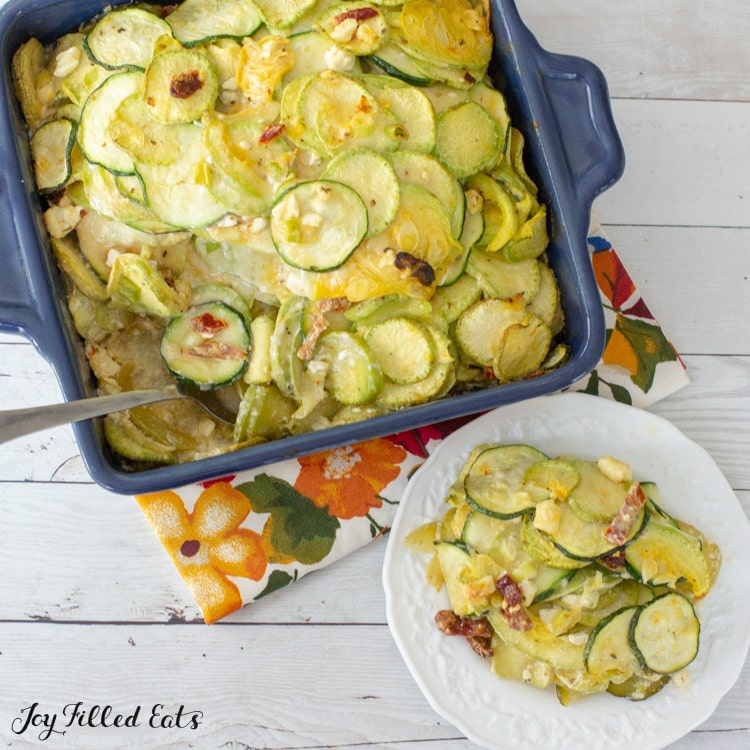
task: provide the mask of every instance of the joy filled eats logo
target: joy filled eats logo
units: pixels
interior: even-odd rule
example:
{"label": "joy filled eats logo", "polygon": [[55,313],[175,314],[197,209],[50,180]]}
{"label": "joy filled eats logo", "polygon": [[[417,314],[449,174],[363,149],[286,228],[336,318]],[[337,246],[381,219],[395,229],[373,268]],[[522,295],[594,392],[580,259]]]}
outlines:
{"label": "joy filled eats logo", "polygon": [[65,735],[68,728],[134,728],[143,726],[155,729],[186,729],[195,730],[200,726],[203,716],[203,711],[185,709],[184,704],[172,710],[164,704],[158,703],[146,707],[139,705],[133,709],[122,712],[109,705],[86,705],[81,701],[68,703],[59,711],[46,711],[36,702],[22,708],[17,716],[11,721],[11,729],[15,735],[37,735],[39,740],[44,741],[55,735]]}

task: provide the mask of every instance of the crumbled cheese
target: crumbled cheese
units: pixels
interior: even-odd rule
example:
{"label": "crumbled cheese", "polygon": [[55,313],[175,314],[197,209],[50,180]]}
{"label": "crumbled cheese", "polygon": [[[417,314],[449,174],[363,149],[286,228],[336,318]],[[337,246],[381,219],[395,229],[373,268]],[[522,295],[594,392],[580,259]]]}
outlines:
{"label": "crumbled cheese", "polygon": [[59,53],[55,60],[55,65],[53,71],[53,75],[58,78],[64,78],[70,74],[78,67],[81,57],[81,48],[73,46]]}
{"label": "crumbled cheese", "polygon": [[356,59],[355,55],[334,45],[328,48],[324,54],[324,59],[327,69],[343,72],[350,72],[354,70],[356,65]]}
{"label": "crumbled cheese", "polygon": [[220,219],[215,223],[219,227],[230,227],[237,226],[240,222],[242,218],[237,215],[232,213],[227,213]]}
{"label": "crumbled cheese", "polygon": [[588,640],[588,634],[582,631],[571,633],[567,636],[569,642],[574,645],[579,646],[584,645]]}
{"label": "crumbled cheese", "polygon": [[524,579],[518,584],[524,598],[524,603],[526,606],[530,606],[538,590],[537,585],[531,579]]}
{"label": "crumbled cheese", "polygon": [[672,675],[672,682],[677,689],[681,690],[685,690],[689,685],[690,681],[690,677],[688,669],[684,669]]}
{"label": "crumbled cheese", "polygon": [[536,506],[533,524],[535,528],[549,534],[554,534],[557,530],[559,526],[561,515],[561,511],[555,500],[550,498],[541,502]]}
{"label": "crumbled cheese", "polygon": [[210,419],[207,418],[202,420],[197,424],[196,428],[196,432],[202,437],[208,438],[212,435],[216,428],[216,424]]}
{"label": "crumbled cheese", "polygon": [[628,482],[632,481],[632,469],[628,464],[616,458],[609,456],[601,456],[597,462],[597,466],[602,474],[614,482]]}
{"label": "crumbled cheese", "polygon": [[323,220],[321,215],[316,213],[311,212],[302,216],[301,222],[304,227],[317,228],[321,226]]}
{"label": "crumbled cheese", "polygon": [[45,225],[51,237],[57,239],[61,239],[75,229],[83,213],[83,209],[79,206],[73,204],[67,205],[60,204],[49,208],[44,212],[43,216]]}
{"label": "crumbled cheese", "polygon": [[329,32],[330,38],[338,42],[347,42],[352,40],[357,33],[358,27],[358,21],[354,18],[346,18]]}
{"label": "crumbled cheese", "polygon": [[466,202],[466,207],[470,214],[476,214],[482,211],[483,207],[483,198],[480,192],[474,189],[465,190]]}

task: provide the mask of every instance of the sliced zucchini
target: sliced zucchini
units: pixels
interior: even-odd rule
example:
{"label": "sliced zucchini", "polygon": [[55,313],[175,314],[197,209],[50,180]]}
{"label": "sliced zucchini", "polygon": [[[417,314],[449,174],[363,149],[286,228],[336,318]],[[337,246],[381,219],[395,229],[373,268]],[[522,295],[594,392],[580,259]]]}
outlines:
{"label": "sliced zucchini", "polygon": [[[527,295],[527,310],[539,316],[555,335],[561,331],[562,315],[559,288],[553,271],[547,264],[537,260],[539,275],[539,282],[536,293],[529,299]],[[529,261],[519,261],[524,264]]]}
{"label": "sliced zucchini", "polygon": [[434,339],[427,326],[416,320],[403,317],[394,317],[379,323],[367,331],[366,343],[381,366],[384,375],[392,381],[399,384],[412,384],[428,376],[433,366],[436,356]]}
{"label": "sliced zucchini", "polygon": [[138,313],[144,313],[167,319],[179,312],[182,306],[180,298],[174,288],[168,284],[158,270],[155,263],[135,253],[124,252],[116,255],[113,262],[107,285],[107,291],[114,307],[123,308]]}
{"label": "sliced zucchini", "polygon": [[104,432],[106,440],[112,449],[121,456],[131,460],[162,464],[176,463],[175,447],[161,440],[148,436],[133,423],[127,412],[118,412],[106,416],[104,420]]}
{"label": "sliced zucchini", "polygon": [[322,178],[342,183],[354,189],[363,200],[367,211],[368,221],[367,236],[373,236],[382,232],[391,224],[398,210],[400,197],[400,187],[395,171],[386,157],[369,149],[357,149],[341,153],[332,159],[322,174]]}
{"label": "sliced zucchini", "polygon": [[256,315],[250,324],[250,332],[253,345],[248,368],[243,379],[250,384],[268,384],[272,383],[271,358],[271,339],[273,334],[275,322],[269,315]]}
{"label": "sliced zucchini", "polygon": [[532,628],[526,631],[513,629],[499,610],[492,610],[486,614],[492,626],[505,643],[517,649],[526,655],[550,665],[556,669],[567,670],[584,670],[583,658],[584,645],[571,642],[568,638],[553,635],[536,615],[531,614]]}
{"label": "sliced zucchini", "polygon": [[631,623],[638,610],[637,606],[630,606],[621,609],[601,620],[590,634],[584,650],[584,663],[589,674],[596,677],[619,682],[629,678],[640,671],[640,662],[630,646],[629,637]]}
{"label": "sliced zucchini", "polygon": [[365,83],[375,95],[380,105],[397,118],[398,124],[394,132],[400,149],[423,153],[431,153],[435,147],[436,137],[436,117],[430,100],[420,89],[400,83],[391,78],[380,76],[366,76]]}
{"label": "sliced zucchini", "polygon": [[324,271],[341,266],[366,236],[368,224],[368,216],[365,204],[357,192],[345,184],[329,180],[317,180],[297,184],[282,194],[271,210],[270,226],[274,244],[280,256],[290,265],[310,271]]}
{"label": "sliced zucchini", "polygon": [[518,230],[518,219],[515,203],[513,199],[500,183],[485,173],[481,173],[472,175],[466,182],[466,188],[477,191],[482,196],[482,211],[484,219],[484,231],[481,242],[486,245],[486,249],[491,253],[498,251],[513,238]]}
{"label": "sliced zucchini", "polygon": [[371,298],[355,304],[348,308],[344,314],[346,319],[351,322],[356,330],[362,331],[377,325],[382,322],[397,317],[415,318],[424,322],[430,322],[432,315],[432,307],[427,300],[393,294],[383,297]]}
{"label": "sliced zucchini", "polygon": [[175,149],[175,140],[180,140],[179,128],[191,128],[193,124],[180,124],[176,125],[164,123],[152,116],[151,109],[145,102],[141,93],[137,92],[123,98],[106,128],[106,134],[114,144],[131,155],[135,162],[150,165],[170,165],[179,157],[179,149]]}
{"label": "sliced zucchini", "polygon": [[524,323],[527,319],[527,313],[506,300],[489,298],[480,300],[465,311],[457,320],[455,335],[460,349],[469,361],[484,367],[492,367],[502,346],[504,333],[512,325]]}
{"label": "sliced zucchini", "polygon": [[194,229],[212,224],[227,213],[227,207],[214,198],[206,185],[196,179],[202,172],[208,160],[208,156],[202,140],[202,128],[196,125],[188,125],[180,128],[174,146],[179,155],[173,163],[165,165],[138,163],[138,173],[142,179],[148,208],[169,226],[185,229]]}
{"label": "sliced zucchini", "polygon": [[93,300],[102,301],[109,299],[109,295],[105,284],[91,267],[81,253],[72,235],[69,234],[62,238],[51,237],[50,240],[57,263],[60,268],[69,278],[82,294]]}
{"label": "sliced zucchini", "polygon": [[552,333],[548,326],[536,315],[529,313],[523,322],[509,326],[502,336],[500,347],[493,362],[493,372],[498,382],[505,382],[522,379],[539,371],[544,360],[549,350],[552,338]]}
{"label": "sliced zucchini", "polygon": [[162,36],[172,36],[172,30],[167,22],[155,14],[143,8],[132,6],[112,9],[99,19],[84,38],[84,49],[96,63],[108,69],[127,68],[145,70],[151,60],[157,42]]}
{"label": "sliced zucchini", "polygon": [[640,701],[651,697],[657,693],[667,685],[670,681],[670,677],[666,675],[658,675],[649,673],[643,674],[642,672],[620,683],[611,682],[607,688],[607,692],[617,697],[625,698],[634,701]]}
{"label": "sliced zucchini", "polygon": [[[294,65],[284,76],[283,82],[288,85],[299,78],[330,69],[329,62],[337,57],[331,50],[337,51],[344,59],[348,60],[347,56],[339,50],[324,33],[313,30],[302,32],[287,37],[287,41],[294,55]],[[358,60],[350,55],[351,60],[350,65],[352,73],[358,69]]]}
{"label": "sliced zucchini", "polygon": [[504,445],[490,447],[483,451],[474,459],[464,480],[467,503],[476,510],[497,518],[507,519],[532,512],[535,506],[541,501],[549,497],[549,492],[544,489],[524,483],[524,476],[530,465],[548,458],[542,453],[529,445]]}
{"label": "sliced zucchini", "polygon": [[482,292],[481,287],[474,277],[468,274],[463,274],[452,284],[439,287],[431,299],[432,306],[436,313],[443,316],[448,323],[453,323],[472,305],[480,299]]}
{"label": "sliced zucchini", "polygon": [[518,230],[511,240],[503,246],[503,253],[508,260],[515,261],[530,258],[537,258],[547,249],[549,238],[547,231],[547,219],[546,206],[542,205]]}
{"label": "sliced zucchini", "polygon": [[166,23],[170,26],[175,38],[188,48],[196,45],[223,38],[241,39],[254,33],[262,24],[263,20],[255,4],[250,0],[184,0],[173,9],[166,17]]}
{"label": "sliced zucchini", "polygon": [[222,284],[209,283],[194,287],[191,292],[190,305],[192,307],[209,302],[221,302],[237,311],[243,318],[247,326],[250,326],[252,321],[251,309],[252,299],[249,304],[243,296],[232,287]]}
{"label": "sliced zucchini", "polygon": [[440,398],[448,392],[455,382],[455,367],[451,348],[452,344],[449,338],[434,327],[429,327],[429,331],[435,344],[435,355],[433,365],[427,376],[413,383],[398,383],[386,378],[382,389],[376,400],[377,404],[389,409],[398,409],[408,406],[423,403],[432,399]]}
{"label": "sliced zucchini", "polygon": [[412,0],[404,4],[399,19],[399,29],[408,48],[413,54],[438,65],[483,67],[489,63],[492,52],[492,35],[489,29],[488,15],[483,7],[468,0]]}
{"label": "sliced zucchini", "polygon": [[353,406],[369,403],[377,396],[383,386],[383,372],[378,360],[358,336],[346,331],[330,331],[322,336],[316,347],[314,357],[327,363],[328,369],[325,382],[326,390],[341,404]]}
{"label": "sliced zucchini", "polygon": [[212,389],[227,385],[241,377],[248,364],[251,340],[242,315],[222,302],[207,302],[189,308],[183,313],[172,318],[167,325],[161,342],[160,351],[166,366],[177,379],[196,385],[202,389]]}
{"label": "sliced zucchini", "polygon": [[460,237],[465,218],[466,204],[464,192],[459,182],[438,159],[431,155],[415,151],[396,151],[390,158],[397,176],[401,182],[417,186],[426,190],[436,197],[444,207],[450,219],[451,229],[454,237]]}
{"label": "sliced zucchini", "polygon": [[43,45],[36,37],[32,37],[26,41],[15,51],[12,61],[12,69],[14,86],[25,121],[30,128],[35,128],[43,121],[43,109],[37,88],[38,77],[46,65],[46,53]]}
{"label": "sliced zucchini", "polygon": [[61,118],[47,122],[34,132],[30,140],[30,145],[36,185],[40,192],[44,193],[59,190],[67,184],[71,176],[71,153],[76,141],[76,122],[67,118]]}
{"label": "sliced zucchini", "polygon": [[568,570],[572,570],[582,568],[588,565],[588,561],[574,559],[563,553],[553,544],[548,535],[542,532],[534,526],[533,517],[529,514],[525,514],[522,519],[521,537],[526,551],[536,560],[551,567]]}
{"label": "sliced zucchini", "polygon": [[643,605],[637,612],[632,620],[629,633],[629,642],[643,668],[658,674],[672,674],[684,668],[694,660],[698,653],[700,633],[700,624],[692,604],[687,598],[677,593],[669,592]]}
{"label": "sliced zucchini", "polygon": [[234,439],[237,444],[249,440],[265,439],[269,440],[278,438],[283,436],[287,427],[296,408],[294,401],[282,395],[276,386],[272,384],[251,383],[246,390],[240,403],[234,426]]}
{"label": "sliced zucchini", "polygon": [[133,173],[135,169],[132,156],[113,141],[108,135],[108,129],[117,109],[124,99],[141,91],[143,83],[143,73],[135,71],[128,71],[110,75],[87,99],[82,111],[77,133],[78,142],[82,152],[88,161],[102,166],[112,172],[124,174]]}
{"label": "sliced zucchini", "polygon": [[436,137],[435,154],[450,170],[458,179],[463,179],[494,165],[502,151],[503,133],[494,117],[479,104],[473,101],[468,101],[460,104],[438,116],[436,124]]}
{"label": "sliced zucchini", "polygon": [[494,298],[510,300],[520,297],[526,303],[538,293],[541,281],[540,263],[535,259],[530,259],[513,263],[506,260],[501,254],[488,252],[480,248],[475,248],[469,256],[466,272],[476,279],[485,295]]}
{"label": "sliced zucchini", "polygon": [[698,539],[687,534],[671,524],[659,519],[653,513],[648,523],[641,534],[625,549],[625,556],[629,570],[640,580],[652,586],[665,585],[673,588],[685,581],[695,599],[703,598],[709,591],[711,584],[711,574],[709,566]]}
{"label": "sliced zucchini", "polygon": [[[560,520],[556,530],[547,534],[557,549],[573,559],[584,561],[590,561],[610,555],[617,551],[620,547],[609,542],[605,537],[604,533],[607,527],[607,523],[589,522],[583,521],[572,509],[569,503],[561,503],[559,507],[560,511]],[[649,514],[643,507],[639,513],[633,526],[629,533],[625,544],[631,542],[644,528],[648,520]]]}
{"label": "sliced zucchini", "polygon": [[260,12],[265,23],[273,30],[283,30],[291,28],[296,23],[309,11],[316,5],[316,0],[253,0]]}
{"label": "sliced zucchini", "polygon": [[580,475],[580,481],[568,499],[571,508],[582,520],[603,523],[611,521],[622,505],[629,488],[629,483],[623,482],[616,482],[603,474],[599,469],[596,462],[573,458],[569,461]]}
{"label": "sliced zucchini", "polygon": [[[497,121],[502,133],[507,134],[511,126],[511,122],[506,103],[505,98],[501,91],[478,79],[468,92],[471,99],[477,102],[485,109],[492,114]],[[500,149],[505,150],[505,143],[503,143]]]}
{"label": "sliced zucchini", "polygon": [[368,55],[374,53],[381,45],[387,36],[388,28],[385,17],[377,5],[357,0],[349,0],[322,8],[315,20],[315,27],[327,35],[334,44],[356,55]]}
{"label": "sliced zucchini", "polygon": [[460,542],[454,541],[443,541],[435,543],[435,550],[452,608],[455,613],[462,616],[480,614],[488,608],[490,598],[495,592],[495,580],[502,574],[499,565],[491,558],[485,555],[471,554],[467,547]]}
{"label": "sliced zucchini", "polygon": [[547,491],[554,498],[561,501],[567,500],[570,494],[579,484],[581,480],[580,472],[573,463],[560,459],[544,459],[535,463],[528,467],[523,477],[523,484],[532,485]]}
{"label": "sliced zucchini", "polygon": [[297,400],[301,399],[301,386],[304,374],[304,364],[298,355],[298,351],[303,342],[304,338],[302,327],[302,320],[307,302],[306,298],[290,295],[282,303],[278,311],[273,332],[271,336],[269,354],[270,359],[271,377],[283,395]]}
{"label": "sliced zucchini", "polygon": [[161,122],[172,124],[193,122],[199,120],[203,114],[213,110],[219,91],[219,76],[213,61],[204,53],[196,49],[169,49],[154,56],[145,73],[144,90],[144,100],[154,117]]}
{"label": "sliced zucchini", "polygon": [[413,58],[406,53],[401,47],[390,41],[386,41],[375,51],[368,56],[369,60],[385,73],[412,86],[426,86],[430,84],[431,80],[414,62]]}

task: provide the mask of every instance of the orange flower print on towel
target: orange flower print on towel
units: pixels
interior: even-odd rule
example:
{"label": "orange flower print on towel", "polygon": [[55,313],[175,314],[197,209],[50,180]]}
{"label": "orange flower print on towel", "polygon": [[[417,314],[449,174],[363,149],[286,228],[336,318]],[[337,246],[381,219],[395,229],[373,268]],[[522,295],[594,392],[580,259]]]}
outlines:
{"label": "orange flower print on towel", "polygon": [[387,439],[376,439],[343,447],[309,456],[297,458],[301,468],[294,487],[303,494],[313,499],[318,507],[327,507],[330,515],[342,519],[366,516],[371,508],[378,508],[383,505],[379,493],[399,476],[401,463],[405,460],[407,454],[404,448]]}
{"label": "orange flower print on towel", "polygon": [[264,576],[268,562],[261,537],[257,532],[240,526],[250,512],[251,508],[248,498],[227,482],[215,482],[203,489],[195,504],[193,511],[189,513],[179,495],[172,491],[163,491],[137,497],[138,502],[159,536],[200,607],[207,625],[240,608],[243,603],[239,590],[229,577],[243,577],[258,581]]}

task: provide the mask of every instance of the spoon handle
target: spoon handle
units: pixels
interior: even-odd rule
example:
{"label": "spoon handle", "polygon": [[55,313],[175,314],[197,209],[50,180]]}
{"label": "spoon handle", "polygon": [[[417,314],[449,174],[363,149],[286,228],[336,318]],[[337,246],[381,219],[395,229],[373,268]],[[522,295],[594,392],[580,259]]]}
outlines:
{"label": "spoon handle", "polygon": [[170,385],[160,389],[136,390],[122,393],[77,400],[59,404],[0,411],[0,444],[16,438],[63,424],[76,422],[118,411],[160,401],[174,399],[183,397],[175,385]]}

